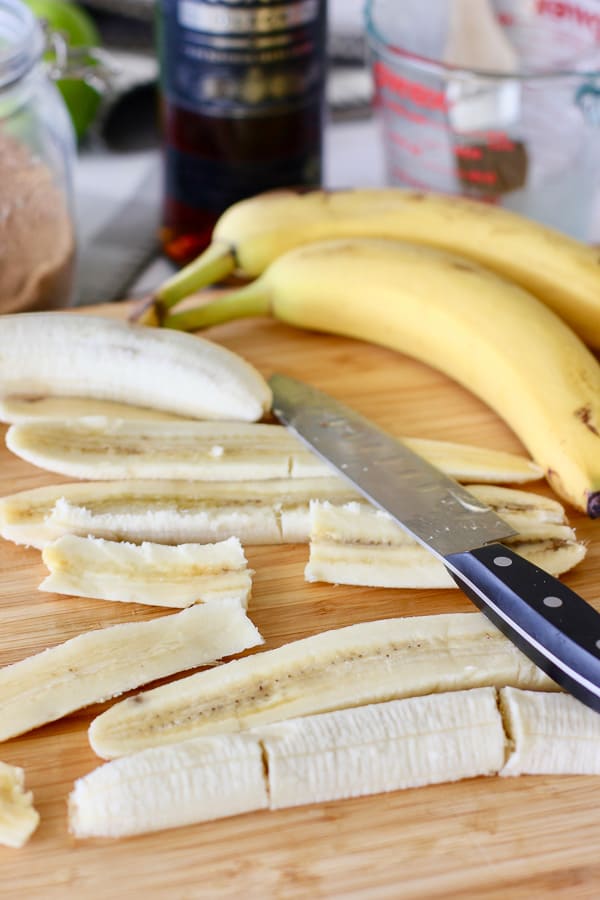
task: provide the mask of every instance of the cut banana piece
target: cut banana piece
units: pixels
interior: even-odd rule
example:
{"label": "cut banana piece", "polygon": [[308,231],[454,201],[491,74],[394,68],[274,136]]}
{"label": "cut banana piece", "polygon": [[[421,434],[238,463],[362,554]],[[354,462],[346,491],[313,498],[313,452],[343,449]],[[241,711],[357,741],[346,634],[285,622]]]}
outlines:
{"label": "cut banana piece", "polygon": [[500,691],[500,705],[506,728],[511,740],[511,752],[500,774],[505,776],[527,774],[579,774],[600,775],[600,716],[570,695],[538,693],[507,687]]}
{"label": "cut banana piece", "polygon": [[32,792],[24,792],[24,772],[22,768],[16,767],[0,762],[0,844],[14,848],[20,848],[26,843],[39,824],[39,815],[33,806],[33,797]]}
{"label": "cut banana piece", "polygon": [[73,483],[39,488],[0,498],[0,534],[8,540],[39,548],[67,533],[140,543],[146,541],[169,544],[215,542],[235,535],[245,544],[267,544],[307,542],[310,528],[309,504],[311,499],[329,499],[341,504],[359,496],[338,477],[308,479],[291,479],[244,482],[134,481]]}
{"label": "cut banana piece", "polygon": [[196,823],[269,807],[261,746],[257,738],[247,735],[231,735],[221,738],[201,739],[167,747],[154,748],[104,765],[76,781],[68,803],[70,832],[77,838],[104,837],[121,837]]}
{"label": "cut banana piece", "polygon": [[5,315],[0,322],[0,396],[16,394],[88,397],[154,408],[194,418],[231,419],[250,421],[260,419],[271,403],[270,389],[256,369],[236,354],[219,345],[200,338],[127,323],[103,317],[52,312]]}
{"label": "cut banana piece", "polygon": [[244,734],[199,738],[164,747],[155,747],[109,762],[76,781],[69,799],[69,826],[77,838],[127,836],[267,808],[273,809],[346,798],[496,773],[505,761],[505,737],[493,687],[407,699],[288,721]]}
{"label": "cut banana piece", "polygon": [[30,395],[14,394],[0,398],[0,422],[11,424],[33,421],[37,422],[43,420],[62,421],[100,416],[110,419],[155,421],[185,421],[186,419],[173,413],[129,404],[83,397],[61,397],[46,395]]}
{"label": "cut banana piece", "polygon": [[[354,501],[339,507],[325,501],[312,501],[311,506],[310,556],[304,573],[307,580],[344,584],[396,588],[455,588],[456,584],[442,563],[401,529],[387,513],[375,509],[367,503]],[[575,531],[567,525],[564,510],[557,502],[532,493],[486,485],[470,485],[469,490],[483,502],[489,505],[518,532],[517,536],[506,541],[526,558],[556,577],[577,565],[586,556],[586,545],[576,539]]]}
{"label": "cut banana piece", "polygon": [[93,720],[88,734],[95,753],[106,758],[124,755],[148,747],[172,743],[202,735],[234,732],[292,717],[411,696],[484,686],[514,686],[532,689],[558,689],[548,677],[530,661],[479,612],[384,620],[328,631],[194,675],[123,700]]}
{"label": "cut banana piece", "polygon": [[191,668],[208,664],[261,643],[262,638],[237,601],[224,601],[218,604],[197,605],[178,613],[144,622],[120,624],[82,634],[55,647],[0,669],[0,740],[5,740],[57,719],[85,706],[111,698],[140,685]]}
{"label": "cut banana piece", "polygon": [[[68,421],[31,421],[13,425],[7,433],[6,444],[12,452],[36,466],[74,478],[97,479],[143,479],[246,480],[297,477],[331,477],[332,469],[282,426],[267,424],[214,422],[121,420],[100,416]],[[412,438],[405,442],[448,474],[458,479],[509,482],[522,482],[542,478],[542,470],[526,457],[454,443]]]}
{"label": "cut banana piece", "polygon": [[77,596],[169,607],[183,608],[198,602],[213,602],[225,599],[236,600],[246,609],[251,589],[251,576],[241,543],[234,537],[215,544],[188,544],[169,546],[145,542],[140,546],[124,542],[114,542],[96,538],[65,535],[43,548],[42,559],[51,572],[39,586],[40,590]]}
{"label": "cut banana piece", "polygon": [[398,700],[286,721],[254,731],[261,737],[266,757],[271,809],[330,801],[498,773],[504,762],[506,739],[496,701],[496,691],[492,687]]}

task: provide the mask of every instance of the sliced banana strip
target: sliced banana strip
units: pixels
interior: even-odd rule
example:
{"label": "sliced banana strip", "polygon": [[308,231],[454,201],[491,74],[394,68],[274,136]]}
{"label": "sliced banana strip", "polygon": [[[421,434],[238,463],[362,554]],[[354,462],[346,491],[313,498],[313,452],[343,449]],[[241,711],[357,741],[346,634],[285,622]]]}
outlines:
{"label": "sliced banana strip", "polygon": [[500,691],[500,707],[511,742],[511,752],[500,774],[507,776],[526,774],[573,774],[600,775],[600,716],[568,694],[539,694],[507,687]]}
{"label": "sliced banana strip", "polygon": [[[308,478],[333,475],[332,469],[283,427],[277,425],[248,423],[132,420],[130,416],[119,419],[91,415],[87,418],[65,421],[32,420],[13,425],[7,433],[6,442],[10,450],[32,464],[71,477],[99,480],[142,479],[248,480],[293,477]],[[456,479],[510,482],[533,480],[542,476],[541,469],[525,457],[477,447],[429,440],[408,439],[406,443]]]}
{"label": "sliced banana strip", "polygon": [[168,747],[152,748],[141,753],[105,764],[76,781],[68,805],[70,832],[78,838],[105,837],[121,837],[196,823],[269,807],[261,744],[256,738],[245,735],[230,735],[225,737],[190,741]]}
{"label": "sliced banana strip", "polygon": [[[441,562],[415,541],[384,512],[375,509],[367,503],[354,501],[341,506],[324,501],[312,501],[311,506],[311,527],[309,561],[305,570],[306,580],[345,584],[397,588],[455,588],[455,583]],[[563,507],[557,502],[529,492],[486,485],[470,485],[469,490],[492,508],[519,533],[516,537],[506,541],[525,557],[552,575],[558,576],[577,565],[586,555],[586,545],[576,539],[575,531],[568,526]]]}
{"label": "sliced banana strip", "polygon": [[0,740],[5,740],[57,719],[93,703],[109,699],[140,685],[194,667],[208,664],[262,643],[262,638],[238,602],[231,600],[216,604],[197,605],[178,613],[149,621],[120,624],[85,633],[33,656],[0,669]]}
{"label": "sliced banana strip", "polygon": [[39,814],[33,806],[33,794],[24,790],[25,775],[23,769],[0,762],[0,844],[14,848],[20,848],[26,843],[39,824]]}
{"label": "sliced banana strip", "polygon": [[356,498],[357,494],[340,479],[333,478],[291,479],[244,482],[135,481],[72,483],[39,488],[10,495],[0,499],[0,534],[10,541],[40,548],[66,533],[139,543],[145,541],[170,544],[215,542],[235,535],[246,544],[270,544],[307,541],[309,530],[309,502],[314,498],[343,503]]}
{"label": "sliced banana strip", "polygon": [[5,315],[0,322],[0,395],[9,396],[14,394],[88,397],[154,408],[194,418],[229,419],[252,421],[260,419],[271,403],[271,393],[265,381],[255,368],[236,354],[217,344],[195,336],[132,324],[98,316],[51,312]]}
{"label": "sliced banana strip", "polygon": [[240,541],[234,537],[215,544],[186,544],[170,546],[146,542],[139,545],[71,535],[65,535],[43,548],[42,558],[50,573],[39,586],[40,590],[76,596],[178,608],[186,607],[198,602],[212,602],[227,599],[237,600],[246,609],[251,589],[251,575]]}
{"label": "sliced banana strip", "polygon": [[474,687],[511,685],[534,690],[558,688],[479,612],[382,620],[325,632],[191,676],[120,701],[92,721],[88,735],[95,753],[106,758],[121,756],[147,747],[168,744],[206,734],[235,732],[293,717],[405,697]]}
{"label": "sliced banana strip", "polygon": [[130,404],[84,397],[64,397],[60,396],[12,394],[7,396],[0,396],[0,422],[11,424],[42,420],[61,421],[93,417],[104,417],[110,419],[125,419],[149,421],[182,421],[182,416],[162,410],[135,406]]}

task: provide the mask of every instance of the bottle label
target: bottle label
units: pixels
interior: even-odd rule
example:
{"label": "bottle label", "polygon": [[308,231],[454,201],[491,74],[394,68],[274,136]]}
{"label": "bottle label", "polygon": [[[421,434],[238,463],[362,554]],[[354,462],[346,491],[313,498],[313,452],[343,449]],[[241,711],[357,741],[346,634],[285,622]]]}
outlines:
{"label": "bottle label", "polygon": [[289,3],[276,0],[163,0],[159,35],[162,59],[161,72],[162,89],[169,102],[193,112],[222,117],[244,117],[273,115],[305,105],[321,96],[325,73],[325,0],[295,0]]}

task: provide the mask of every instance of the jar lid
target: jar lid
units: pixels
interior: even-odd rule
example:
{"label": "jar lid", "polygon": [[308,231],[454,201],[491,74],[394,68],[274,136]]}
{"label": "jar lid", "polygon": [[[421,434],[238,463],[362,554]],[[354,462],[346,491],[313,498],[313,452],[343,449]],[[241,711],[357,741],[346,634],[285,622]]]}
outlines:
{"label": "jar lid", "polygon": [[42,28],[32,11],[19,0],[0,0],[0,89],[18,80],[32,68],[40,58],[43,52],[45,42]]}

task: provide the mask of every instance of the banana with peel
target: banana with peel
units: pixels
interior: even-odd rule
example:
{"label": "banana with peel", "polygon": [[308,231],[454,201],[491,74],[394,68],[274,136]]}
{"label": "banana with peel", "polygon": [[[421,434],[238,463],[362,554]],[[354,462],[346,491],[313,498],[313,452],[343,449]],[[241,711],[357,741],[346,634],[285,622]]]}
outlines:
{"label": "banana with peel", "polygon": [[182,335],[170,335],[157,329],[122,322],[102,317],[53,312],[6,315],[0,321],[0,396],[27,395],[86,397],[149,407],[194,418],[229,419],[252,421],[260,419],[271,403],[271,391],[257,370],[238,355],[215,343]]}
{"label": "banana with peel", "polygon": [[600,716],[570,696],[505,688],[482,687],[379,703],[287,720],[273,725],[256,727],[245,733],[196,738],[168,746],[154,747],[108,762],[76,781],[69,799],[69,827],[75,838],[122,837],[267,808],[280,809],[487,775],[552,774],[600,774]]}
{"label": "banana with peel", "polygon": [[[321,581],[339,584],[394,588],[456,588],[456,584],[443,564],[395,523],[389,515],[362,501],[336,506],[324,501],[312,501],[311,506],[311,527],[308,563],[304,574],[308,581]],[[567,523],[563,509],[556,501],[521,490],[498,489],[489,485],[470,485],[470,492],[496,511],[517,533],[516,537],[504,541],[531,562],[553,575],[558,576],[571,569],[584,559],[587,549],[583,542],[577,541],[575,531]]]}
{"label": "banana with peel", "polygon": [[[138,479],[246,480],[327,477],[333,474],[332,469],[287,430],[279,425],[236,422],[146,421],[92,417],[76,420],[58,421],[28,421],[13,425],[7,430],[6,445],[12,452],[36,466],[74,478],[112,480],[133,478]],[[405,438],[406,444],[458,480],[505,482],[524,482],[542,477],[542,469],[526,457],[485,448],[442,441]]]}
{"label": "banana with peel", "polygon": [[20,848],[26,843],[39,824],[39,814],[33,805],[33,792],[24,790],[25,774],[22,768],[0,762],[0,844],[14,848]]}
{"label": "banana with peel", "polygon": [[435,367],[476,394],[502,417],[518,436],[557,494],[593,518],[600,515],[600,364],[570,328],[558,316],[525,290],[466,260],[429,248],[383,240],[350,239],[305,245],[278,258],[256,282],[205,305],[167,317],[165,324],[174,328],[196,328],[245,315],[270,313],[290,325],[370,341],[405,353]]}
{"label": "banana with peel", "polygon": [[63,643],[0,669],[0,741],[26,732],[91,704],[109,699],[138,686],[181,671],[207,664],[262,643],[262,638],[238,600],[225,600],[220,603],[193,606],[180,612],[148,621],[114,625],[84,633]]}
{"label": "banana with peel", "polygon": [[148,747],[165,745],[205,735],[243,731],[289,718],[388,700],[473,687],[510,685],[535,690],[551,690],[557,687],[479,612],[381,620],[328,631],[207,670],[119,701],[92,721],[89,731],[90,746],[103,758],[123,756]]}
{"label": "banana with peel", "polygon": [[463,198],[391,188],[379,189],[356,189],[333,192],[317,191],[301,194],[290,191],[262,194],[231,206],[222,216],[214,229],[212,246],[198,259],[166,281],[155,294],[159,314],[192,292],[220,280],[237,268],[250,277],[261,275],[277,258],[296,247],[314,242],[342,238],[364,237],[396,239],[432,246],[473,260],[530,291],[562,317],[591,346],[600,347],[600,269],[597,250],[508,210]]}
{"label": "banana with peel", "polygon": [[246,609],[251,589],[251,574],[241,544],[235,537],[213,544],[183,544],[171,546],[146,542],[139,545],[71,535],[65,535],[44,547],[42,558],[50,573],[38,587],[43,591],[78,596],[175,608],[184,608],[198,602],[238,601]]}

